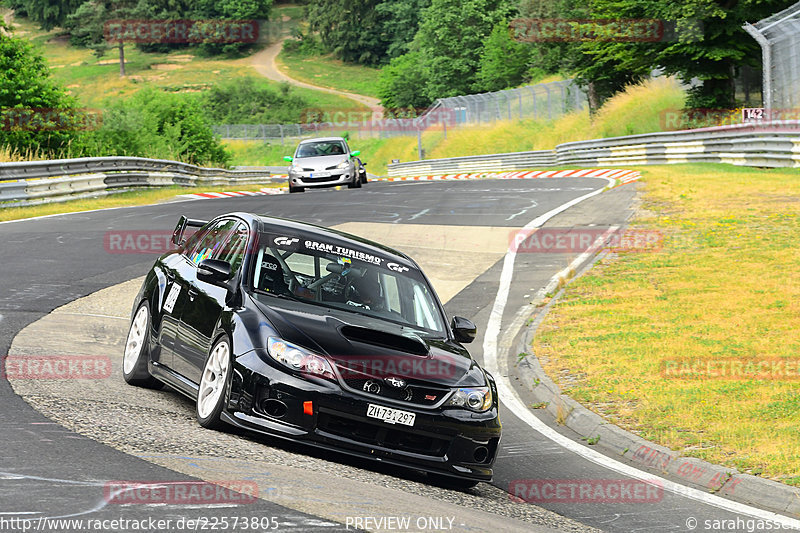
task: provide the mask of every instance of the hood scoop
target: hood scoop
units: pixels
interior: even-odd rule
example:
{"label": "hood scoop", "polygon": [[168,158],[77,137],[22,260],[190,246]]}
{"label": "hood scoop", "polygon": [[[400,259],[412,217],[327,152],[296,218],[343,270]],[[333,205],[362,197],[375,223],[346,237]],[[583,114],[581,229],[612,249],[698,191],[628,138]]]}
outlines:
{"label": "hood scoop", "polygon": [[427,345],[422,339],[415,335],[411,336],[403,336],[368,328],[348,325],[341,328],[341,334],[346,338],[351,341],[359,342],[402,351],[416,355],[423,356],[427,356],[429,351]]}

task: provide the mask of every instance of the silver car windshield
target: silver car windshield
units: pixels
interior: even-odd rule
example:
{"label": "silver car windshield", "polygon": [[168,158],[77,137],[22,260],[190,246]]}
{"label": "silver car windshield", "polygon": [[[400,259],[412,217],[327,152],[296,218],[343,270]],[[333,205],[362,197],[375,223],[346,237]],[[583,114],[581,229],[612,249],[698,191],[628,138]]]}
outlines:
{"label": "silver car windshield", "polygon": [[[258,293],[266,293],[391,321],[406,326],[444,336],[446,329],[432,289],[419,271],[364,252],[312,241],[263,234],[259,240],[262,244],[254,256],[252,285]],[[275,245],[275,241],[288,242],[292,249]],[[314,250],[303,244],[321,245]]]}
{"label": "silver car windshield", "polygon": [[318,141],[299,144],[295,157],[296,158],[324,157],[328,156],[346,155],[346,146],[340,141]]}

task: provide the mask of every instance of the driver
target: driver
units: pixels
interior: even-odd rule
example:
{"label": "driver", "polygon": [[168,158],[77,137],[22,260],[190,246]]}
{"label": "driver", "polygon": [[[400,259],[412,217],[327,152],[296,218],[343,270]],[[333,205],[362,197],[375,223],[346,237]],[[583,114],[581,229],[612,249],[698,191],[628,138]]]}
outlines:
{"label": "driver", "polygon": [[363,276],[353,279],[350,286],[351,288],[349,300],[373,310],[378,310],[382,307],[381,286],[377,278],[377,273],[368,271]]}

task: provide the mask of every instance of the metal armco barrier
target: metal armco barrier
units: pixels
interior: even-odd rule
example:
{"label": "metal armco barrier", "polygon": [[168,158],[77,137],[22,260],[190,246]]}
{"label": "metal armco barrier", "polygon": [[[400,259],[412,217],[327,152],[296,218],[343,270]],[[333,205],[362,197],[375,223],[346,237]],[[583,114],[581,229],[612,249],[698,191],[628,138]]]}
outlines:
{"label": "metal armco barrier", "polygon": [[0,163],[0,202],[10,202],[2,206],[25,205],[63,201],[82,197],[102,195],[134,187],[159,187],[175,185],[189,187],[224,186],[271,182],[270,172],[265,170],[229,170],[203,167],[172,161],[130,157],[103,157],[11,163]]}
{"label": "metal armco barrier", "polygon": [[426,174],[471,172],[491,170],[521,170],[547,166],[585,165],[590,166],[613,166],[703,162],[727,163],[735,165],[762,167],[800,167],[800,120],[747,124],[638,135],[565,143],[557,146],[555,150],[549,150],[450,158],[389,164],[388,176],[405,176]]}

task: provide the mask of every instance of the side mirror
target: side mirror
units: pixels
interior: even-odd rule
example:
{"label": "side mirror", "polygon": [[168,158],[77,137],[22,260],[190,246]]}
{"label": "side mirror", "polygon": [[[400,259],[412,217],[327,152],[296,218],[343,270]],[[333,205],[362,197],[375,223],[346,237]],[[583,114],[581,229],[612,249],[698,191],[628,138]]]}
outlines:
{"label": "side mirror", "polygon": [[293,162],[293,157],[289,156],[284,156],[283,159],[288,162]]}
{"label": "side mirror", "polygon": [[451,327],[456,341],[464,343],[470,343],[475,339],[477,328],[473,322],[465,318],[457,316],[454,316],[452,320]]}
{"label": "side mirror", "polygon": [[197,273],[197,278],[201,281],[217,286],[229,289],[231,288],[228,282],[231,277],[231,265],[225,261],[212,259],[205,259],[199,263]]}
{"label": "side mirror", "polygon": [[362,166],[365,167],[367,166],[367,163],[366,162],[362,162]]}
{"label": "side mirror", "polygon": [[360,155],[362,153],[359,151],[354,151],[350,153],[351,158],[352,157],[356,157]]}

